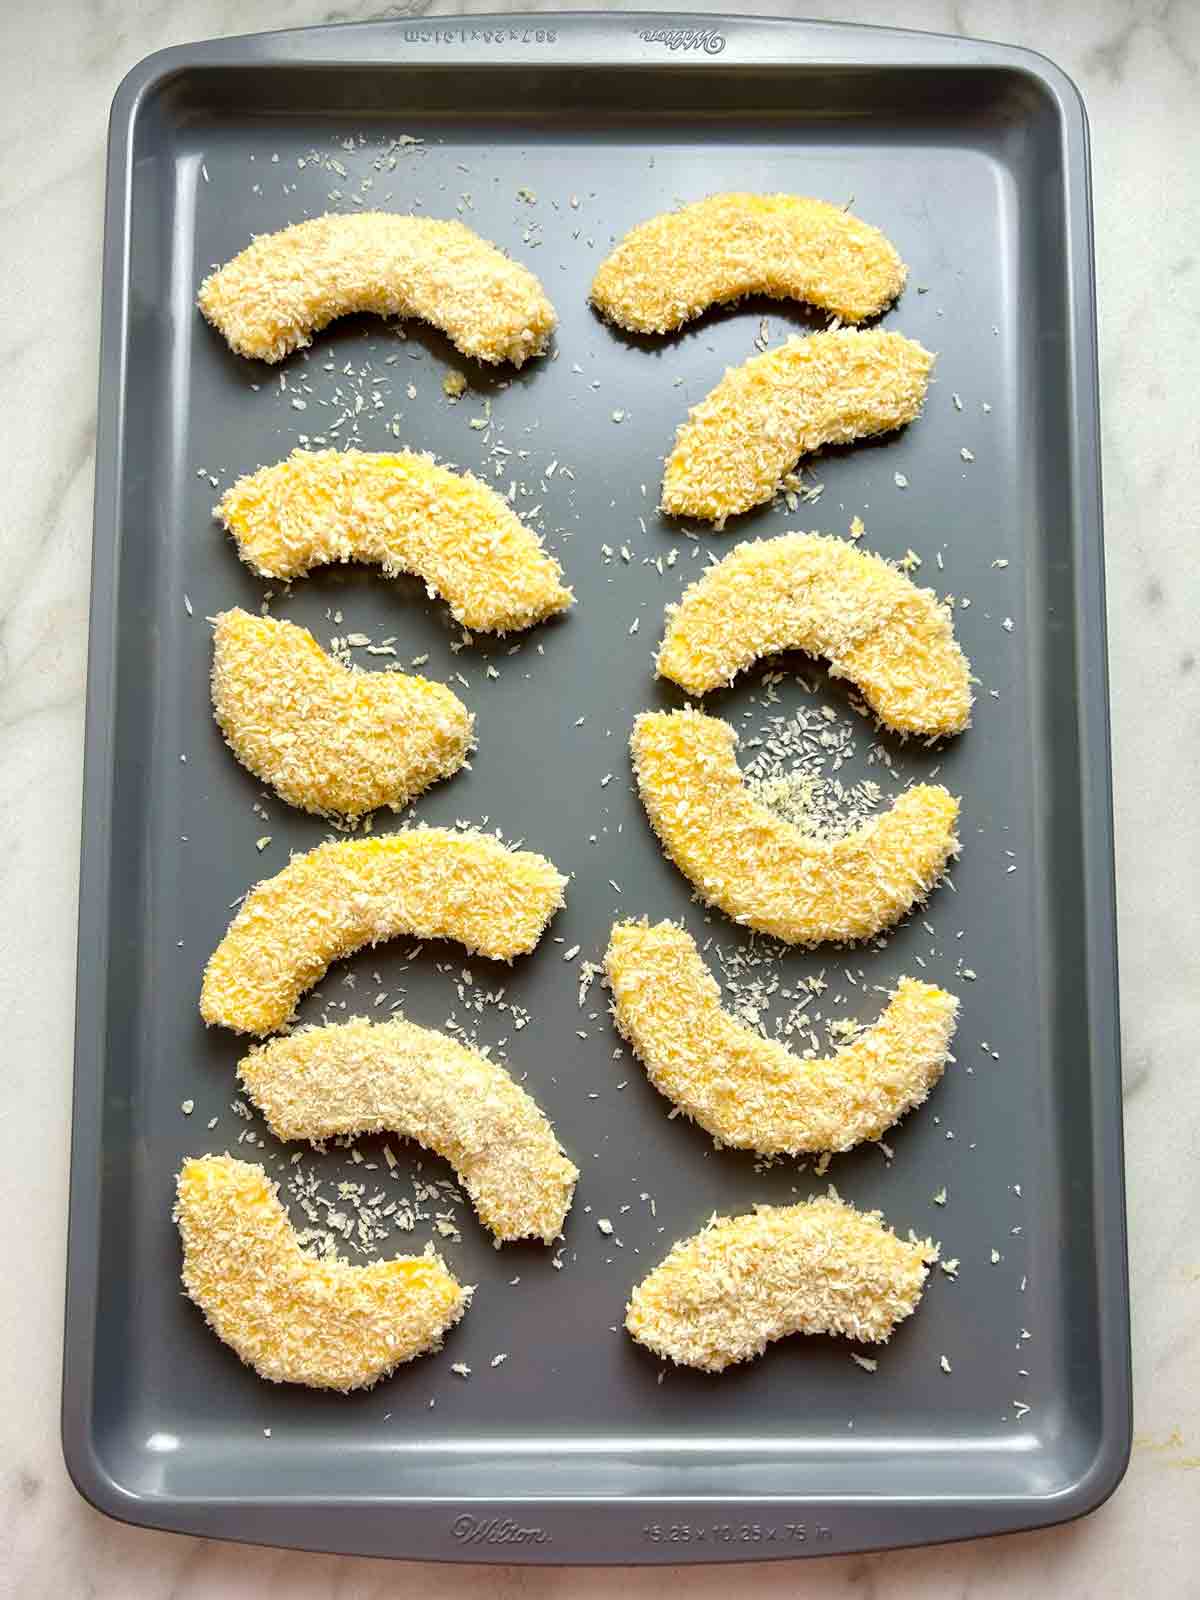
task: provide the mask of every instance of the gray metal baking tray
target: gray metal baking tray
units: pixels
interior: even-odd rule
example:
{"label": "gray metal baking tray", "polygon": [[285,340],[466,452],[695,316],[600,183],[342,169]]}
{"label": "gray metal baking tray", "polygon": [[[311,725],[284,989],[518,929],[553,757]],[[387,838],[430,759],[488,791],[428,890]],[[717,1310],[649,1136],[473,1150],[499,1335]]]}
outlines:
{"label": "gray metal baking tray", "polygon": [[[1120,1480],[1130,1443],[1130,1401],[1089,170],[1084,107],[1067,77],[1036,54],[966,40],[851,27],[707,16],[540,14],[335,27],[173,48],[136,67],[114,99],[109,152],[83,851],[64,1400],[64,1449],[73,1479],[93,1504],[130,1522],[227,1538],[404,1557],[547,1562],[704,1562],[860,1550],[1051,1524],[1094,1509]],[[319,823],[266,798],[220,743],[208,709],[209,613],[264,596],[209,516],[219,488],[306,436],[383,449],[397,440],[492,475],[547,532],[580,596],[574,614],[524,641],[460,643],[443,607],[361,568],[317,573],[271,603],[323,638],[361,632],[455,683],[480,717],[474,768],[420,800],[417,817],[484,819],[546,852],[572,875],[568,905],[535,955],[500,971],[451,949],[382,947],[329,974],[324,1003],[372,1014],[377,992],[434,1026],[451,1012],[509,1050],[583,1171],[558,1268],[542,1247],[496,1251],[460,1205],[461,1238],[438,1241],[478,1298],[444,1351],[349,1399],[263,1385],[212,1337],[179,1289],[171,1180],[183,1156],[244,1141],[280,1177],[351,1178],[411,1201],[417,1162],[405,1147],[392,1178],[377,1140],[301,1160],[230,1110],[239,1042],[199,1023],[200,970],[244,888],[323,836]],[[873,549],[922,557],[921,577],[960,598],[956,625],[981,681],[974,729],[942,751],[887,745],[895,770],[864,766],[873,735],[861,723],[845,779],[872,770],[889,788],[935,769],[964,800],[963,853],[953,881],[880,950],[785,955],[782,986],[826,972],[825,1018],[877,1012],[875,988],[919,967],[963,996],[956,1063],[929,1103],[877,1146],[835,1160],[827,1175],[849,1199],[939,1238],[958,1275],[937,1272],[919,1309],[866,1373],[842,1341],[792,1339],[718,1380],[660,1366],[619,1331],[629,1285],[710,1214],[814,1192],[827,1178],[723,1151],[666,1109],[616,1043],[598,986],[578,1007],[576,959],[600,956],[613,914],[679,915],[727,957],[749,941],[717,914],[707,920],[654,844],[628,780],[625,738],[637,710],[679,702],[651,673],[663,608],[715,551],[792,526],[844,531],[861,513]],[[729,187],[797,191],[847,201],[896,240],[912,276],[886,322],[941,352],[926,415],[898,437],[821,457],[803,480],[819,501],[771,508],[698,541],[654,513],[661,458],[687,405],[767,338],[814,325],[800,308],[752,300],[655,342],[620,337],[588,309],[589,276],[615,235],[674,202]],[[469,369],[470,393],[452,405],[440,388],[454,352],[428,329],[349,318],[279,370],[237,360],[193,310],[199,278],[260,231],[362,203],[464,218],[540,272],[562,316],[554,356],[511,374]],[[747,732],[807,704],[855,720],[825,674],[793,660],[773,692],[753,673],[715,703]],[[532,1019],[459,1001],[503,986]],[[375,1245],[387,1254],[430,1237],[428,1219]],[[448,1176],[427,1157],[419,1181]]]}

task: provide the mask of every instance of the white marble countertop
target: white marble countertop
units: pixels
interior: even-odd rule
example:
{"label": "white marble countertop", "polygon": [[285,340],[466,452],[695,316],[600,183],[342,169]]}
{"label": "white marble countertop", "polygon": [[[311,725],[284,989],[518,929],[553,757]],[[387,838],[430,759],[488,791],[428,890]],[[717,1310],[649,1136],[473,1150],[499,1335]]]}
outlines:
{"label": "white marble countertop", "polygon": [[[1200,836],[1194,820],[1197,788],[1200,453],[1193,406],[1200,272],[1200,7],[1178,0],[865,0],[793,6],[758,0],[750,9],[963,33],[1035,47],[1058,61],[1082,87],[1091,116],[1097,222],[1136,1405],[1136,1439],[1130,1472],[1112,1501],[1084,1522],[1034,1535],[874,1557],[688,1570],[690,1595],[856,1593],[886,1596],[1196,1594],[1200,1541],[1200,1390],[1193,1373],[1200,1314],[1200,1251],[1192,1231],[1200,1208],[1200,1084],[1193,1055],[1200,1030]],[[0,1595],[35,1597],[366,1597],[400,1589],[432,1596],[653,1595],[668,1579],[660,1571],[415,1567],[223,1545],[130,1529],[91,1511],[65,1477],[58,1430],[84,674],[87,622],[105,121],[112,92],[129,65],[158,47],[206,36],[428,10],[347,0],[329,9],[301,0],[179,0],[173,5],[46,0],[6,7],[0,20],[0,102],[6,157],[0,175],[0,384],[5,422],[1,447],[7,511],[0,519],[0,904],[0,1014],[5,1048],[0,1097],[9,1149],[0,1174],[10,1253],[0,1319]]]}

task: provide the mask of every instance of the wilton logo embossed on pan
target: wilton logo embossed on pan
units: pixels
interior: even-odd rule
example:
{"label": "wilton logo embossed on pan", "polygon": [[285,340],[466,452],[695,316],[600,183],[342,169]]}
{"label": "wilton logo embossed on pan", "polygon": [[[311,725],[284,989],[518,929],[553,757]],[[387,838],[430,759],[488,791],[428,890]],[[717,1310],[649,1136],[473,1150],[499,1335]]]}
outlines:
{"label": "wilton logo embossed on pan", "polygon": [[461,1543],[480,1544],[505,1544],[546,1543],[551,1542],[551,1536],[544,1528],[537,1526],[521,1526],[507,1518],[477,1518],[463,1513],[455,1519],[451,1526],[452,1535]]}
{"label": "wilton logo embossed on pan", "polygon": [[679,29],[656,28],[641,30],[639,37],[645,42],[665,44],[669,50],[703,50],[706,54],[715,55],[723,52],[726,46],[725,36],[711,28],[683,28]]}

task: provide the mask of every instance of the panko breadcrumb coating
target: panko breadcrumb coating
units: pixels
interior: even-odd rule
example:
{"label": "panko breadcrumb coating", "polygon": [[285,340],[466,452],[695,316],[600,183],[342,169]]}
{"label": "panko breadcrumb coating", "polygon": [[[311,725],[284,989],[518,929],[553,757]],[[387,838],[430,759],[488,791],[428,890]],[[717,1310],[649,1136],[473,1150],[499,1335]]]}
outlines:
{"label": "panko breadcrumb coating", "polygon": [[862,1141],[877,1139],[906,1112],[921,1104],[943,1073],[955,1027],[958,1003],[952,995],[930,984],[903,976],[878,1022],[826,1060],[796,1056],[781,1043],[737,1023],[720,1005],[720,990],[688,931],[667,920],[652,926],[644,919],[614,924],[605,961],[617,1027],[644,1064],[652,1085],[722,1144],[768,1155],[848,1150]]}
{"label": "panko breadcrumb coating", "polygon": [[461,353],[487,363],[510,362],[518,366],[544,350],[558,319],[537,277],[462,223],[378,212],[328,214],[260,237],[200,285],[199,308],[239,355],[274,363],[311,342],[311,336],[342,315],[357,312],[421,319],[442,330]]}
{"label": "panko breadcrumb coating", "polygon": [[882,722],[900,732],[936,737],[958,733],[968,726],[972,701],[969,664],[954,636],[950,613],[931,590],[919,589],[908,577],[880,557],[818,533],[797,533],[739,545],[686,590],[677,606],[667,607],[668,626],[656,661],[657,673],[698,696],[727,683],[761,657],[796,649],[829,659],[831,674],[853,681]]}
{"label": "panko breadcrumb coating", "polygon": [[462,626],[475,631],[503,633],[526,628],[571,606],[574,596],[562,583],[562,569],[501,495],[470,473],[455,473],[416,452],[296,451],[285,460],[237,480],[213,512],[235,539],[241,559],[260,576],[289,580],[323,564],[354,561],[379,564],[388,577],[407,572],[424,579],[429,595],[442,597]]}
{"label": "panko breadcrumb coating", "polygon": [[643,222],[625,235],[595,274],[590,299],[609,320],[632,332],[655,334],[675,330],[710,307],[753,293],[806,302],[853,323],[879,314],[901,293],[907,271],[894,247],[880,230],[821,200],[786,194],[721,193]]}
{"label": "panko breadcrumb coating", "polygon": [[387,1131],[411,1138],[450,1161],[481,1219],[500,1242],[535,1236],[548,1243],[560,1233],[579,1173],[560,1148],[551,1125],[532,1097],[500,1066],[443,1033],[424,1029],[398,1016],[378,1025],[362,1020],[305,1029],[253,1049],[237,1068],[240,1080],[278,1139],[321,1141],[334,1136]]}
{"label": "panko breadcrumb coating", "polygon": [[204,1021],[262,1037],[287,1024],[301,995],[320,979],[332,961],[400,935],[453,939],[488,959],[510,960],[533,949],[553,914],[564,902],[565,877],[543,855],[511,849],[491,834],[417,826],[380,837],[329,842],[293,858],[281,872],[251,888],[204,971],[200,1008]]}
{"label": "panko breadcrumb coating", "polygon": [[666,464],[660,507],[666,514],[702,518],[722,528],[727,518],[771,499],[801,457],[827,445],[845,443],[900,428],[920,413],[935,357],[919,344],[893,331],[842,329],[789,339],[785,344],[730,369],[681,426]]}
{"label": "panko breadcrumb coating", "polygon": [[920,785],[901,793],[890,809],[834,841],[813,839],[750,797],[736,760],[737,735],[730,723],[691,710],[642,714],[636,719],[630,745],[640,796],[664,850],[705,899],[741,924],[795,945],[863,940],[894,924],[931,891],[958,847],[955,829],[959,802],[939,785]]}
{"label": "panko breadcrumb coating", "polygon": [[862,1342],[881,1343],[917,1307],[930,1266],[938,1257],[937,1247],[928,1239],[900,1240],[877,1212],[859,1212],[832,1192],[786,1208],[760,1204],[752,1214],[716,1220],[696,1236],[676,1244],[661,1264],[634,1288],[627,1307],[626,1328],[633,1337],[656,1354],[680,1364],[714,1373],[762,1354],[767,1343],[796,1333],[838,1335]]}
{"label": "panko breadcrumb coating", "polygon": [[462,1317],[473,1291],[458,1284],[431,1247],[423,1254],[353,1266],[340,1259],[318,1258],[301,1248],[273,1183],[262,1166],[212,1154],[185,1161],[178,1176],[174,1216],[183,1242],[183,1284],[213,1331],[264,1379],[344,1392],[370,1386],[404,1362],[441,1347],[445,1332]]}
{"label": "panko breadcrumb coating", "polygon": [[472,745],[474,719],[456,695],[444,686],[421,677],[394,672],[364,672],[344,666],[324,653],[308,629],[236,608],[216,615],[211,689],[215,718],[237,760],[290,804],[320,815],[353,819],[385,804],[397,811],[437,780],[451,775],[463,765]]}

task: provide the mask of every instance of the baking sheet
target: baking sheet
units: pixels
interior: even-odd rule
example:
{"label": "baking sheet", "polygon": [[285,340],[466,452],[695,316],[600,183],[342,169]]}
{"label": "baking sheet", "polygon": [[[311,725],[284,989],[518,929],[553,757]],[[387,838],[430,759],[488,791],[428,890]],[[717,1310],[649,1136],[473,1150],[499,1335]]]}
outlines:
{"label": "baking sheet", "polygon": [[[67,1465],[93,1504],[137,1523],[235,1538],[372,1554],[502,1561],[679,1561],[824,1554],[1028,1527],[1087,1512],[1119,1481],[1129,1446],[1129,1389],[1091,247],[1085,119],[1076,90],[1054,66],[1021,50],[884,30],[710,17],[538,15],[337,27],[179,48],[135,68],[115,99],[110,148],[83,858],[64,1414]],[[421,658],[478,713],[474,767],[420,799],[414,815],[430,823],[483,822],[548,854],[571,878],[567,906],[536,953],[508,970],[441,946],[387,945],[334,968],[301,1018],[404,1011],[426,1026],[454,1022],[505,1055],[550,1115],[582,1174],[563,1249],[493,1248],[435,1158],[382,1139],[299,1159],[233,1106],[238,1040],[203,1028],[195,1007],[201,970],[246,886],[325,836],[321,824],[266,795],[223,747],[208,710],[209,614],[265,596],[209,515],[221,488],[307,438],[380,449],[403,443],[486,475],[546,532],[580,598],[571,616],[517,640],[463,644],[444,607],[365,568],[321,572],[273,594],[270,609],[329,640],[360,634],[397,657],[352,650],[364,667]],[[804,1016],[871,1018],[902,971],[943,983],[963,998],[955,1064],[926,1107],[874,1145],[815,1168],[720,1151],[657,1097],[612,1030],[598,982],[579,1003],[579,962],[600,960],[614,916],[684,917],[715,965],[764,948],[698,905],[656,846],[630,783],[625,739],[638,710],[683,702],[651,674],[665,604],[738,539],[812,527],[843,533],[860,514],[870,549],[921,558],[917,578],[959,598],[955,627],[981,681],[974,729],[941,751],[877,739],[819,667],[793,657],[705,702],[753,739],[828,706],[847,784],[875,777],[886,795],[934,773],[963,798],[963,854],[952,880],[880,950],[792,952],[747,974],[779,981],[767,1025],[826,979]],[[909,289],[884,322],[940,352],[926,414],[900,436],[819,457],[802,477],[810,500],[740,518],[723,534],[663,522],[654,509],[663,455],[683,414],[733,362],[823,321],[794,306],[749,300],[658,342],[620,336],[589,310],[586,285],[614,238],[655,211],[720,188],[802,191],[845,202],[892,237],[910,267]],[[212,1336],[179,1289],[172,1178],[185,1155],[227,1148],[280,1176],[296,1222],[396,1209],[361,1257],[437,1244],[478,1296],[442,1352],[351,1398],[264,1385]],[[199,278],[257,234],[324,211],[365,206],[459,217],[539,272],[562,318],[553,356],[514,373],[475,368],[426,327],[348,318],[277,370],[238,360],[193,309]],[[935,1272],[921,1306],[865,1372],[842,1340],[794,1339],[719,1379],[668,1370],[619,1332],[629,1286],[710,1215],[816,1193],[830,1181],[852,1202],[939,1238],[958,1275]],[[452,405],[440,387],[449,365],[467,371],[469,394]]]}

